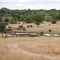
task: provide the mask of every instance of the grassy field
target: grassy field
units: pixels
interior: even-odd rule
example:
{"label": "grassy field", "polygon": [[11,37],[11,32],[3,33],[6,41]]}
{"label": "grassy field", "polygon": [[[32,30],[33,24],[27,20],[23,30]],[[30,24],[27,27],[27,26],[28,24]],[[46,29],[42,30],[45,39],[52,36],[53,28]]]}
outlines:
{"label": "grassy field", "polygon": [[[18,25],[23,25],[24,28],[25,27],[27,32],[43,32],[41,31],[45,32],[49,32],[49,29],[53,30],[52,31],[52,33],[60,33],[60,21],[55,24],[51,24],[50,22],[44,22],[39,25],[39,27],[37,27],[37,25],[33,23],[29,23],[29,24],[28,23],[24,23],[24,25],[23,23],[19,24],[9,24],[9,26],[12,26],[14,28],[18,28],[20,26]],[[26,27],[29,25],[31,25],[34,27],[30,28],[32,27],[28,28]],[[21,31],[23,30],[18,30]]]}
{"label": "grassy field", "polygon": [[[2,38],[1,36],[3,35],[0,34],[0,60],[60,60],[60,37],[48,37],[44,36],[32,37],[26,37],[28,36],[24,37],[14,37]],[[38,26],[32,23],[30,24],[23,24],[23,25],[26,29],[27,32],[39,32],[43,31],[44,32],[48,32],[49,29],[53,30],[51,31],[55,33],[60,33],[60,22],[57,22],[57,24],[51,24],[49,21],[48,23],[44,22],[44,23],[39,25],[39,27],[36,27]],[[19,25],[17,24],[12,24],[8,26],[13,26],[11,27],[16,28],[17,26],[17,29],[20,24]],[[31,25],[34,27],[30,28],[27,28],[27,25]]]}
{"label": "grassy field", "polygon": [[60,38],[60,37],[46,37],[40,36],[42,37],[33,37],[35,38],[28,37],[24,37],[10,38],[0,38],[0,60],[58,60],[56,59],[60,60],[60,40],[59,42]]}

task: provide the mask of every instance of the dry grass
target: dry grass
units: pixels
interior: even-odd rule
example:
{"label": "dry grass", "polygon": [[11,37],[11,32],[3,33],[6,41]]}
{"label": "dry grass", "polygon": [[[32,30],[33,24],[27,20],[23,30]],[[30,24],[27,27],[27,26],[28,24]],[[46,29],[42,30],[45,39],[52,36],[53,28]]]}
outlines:
{"label": "dry grass", "polygon": [[[51,37],[46,37],[44,38],[44,37],[43,38],[41,37],[41,39],[40,38],[38,39],[38,38],[37,39],[35,38],[35,40],[34,41],[32,40],[32,41],[29,41],[19,45],[19,47],[23,49],[31,52],[34,52],[34,53],[42,53],[43,51],[44,53],[48,53],[48,54],[51,53],[51,54],[57,54],[57,55],[60,55],[60,38],[59,37],[58,38],[56,37],[54,38],[54,37],[52,38]],[[56,39],[55,38],[56,38]],[[43,40],[44,39],[44,40]]]}
{"label": "dry grass", "polygon": [[[60,37],[43,37],[45,36],[36,37],[30,38],[32,37],[13,37],[9,38],[11,37],[5,38],[1,38],[1,33],[0,36],[0,60],[60,60]],[[54,32],[60,33],[60,23],[55,24],[47,23],[44,22],[44,24],[41,24],[38,28],[35,24],[31,23],[33,24],[30,24],[34,26],[31,28],[27,28],[25,29],[29,32],[42,32],[40,31],[48,32],[49,29],[52,29],[53,33]],[[18,26],[16,23],[15,25],[10,25],[14,28],[15,27],[19,27]],[[25,24],[22,26],[27,27],[28,24]],[[9,46],[9,44],[12,44],[12,46]],[[18,48],[15,47],[16,45],[17,47]],[[52,25],[49,25],[50,24]]]}
{"label": "dry grass", "polygon": [[[21,38],[20,37],[17,37],[17,38],[0,38],[0,60],[57,60],[57,59],[60,60],[60,57],[59,56],[60,56],[60,49],[59,48],[60,48],[60,44],[59,43],[60,43],[59,39],[60,40],[60,37],[43,37],[42,35],[41,37],[34,37],[34,38],[30,38],[30,37],[21,37]],[[22,44],[18,44],[19,49],[23,49],[21,51],[20,50],[18,51],[18,50],[17,51],[14,50],[14,51],[11,51],[10,48],[7,47],[7,45],[21,42]],[[54,53],[56,56],[53,56]],[[14,47],[13,49],[15,49]],[[25,53],[24,51],[26,51]],[[49,54],[51,54],[51,56]],[[14,52],[14,51],[16,51]],[[52,56],[53,56],[53,57]],[[56,57],[56,58],[55,58]]]}
{"label": "dry grass", "polygon": [[56,33],[60,33],[60,22],[57,22],[57,24],[52,24],[49,22],[44,22],[43,24],[41,23],[38,28],[37,25],[33,23],[29,23],[29,24],[28,23],[20,24],[9,24],[9,26],[12,26],[14,28],[18,28],[19,25],[24,25],[22,26],[27,27],[27,25],[33,25],[32,26],[34,27],[30,28],[26,28],[26,31],[29,32],[42,32],[42,31],[44,32],[48,32],[50,28],[52,31],[52,32]]}

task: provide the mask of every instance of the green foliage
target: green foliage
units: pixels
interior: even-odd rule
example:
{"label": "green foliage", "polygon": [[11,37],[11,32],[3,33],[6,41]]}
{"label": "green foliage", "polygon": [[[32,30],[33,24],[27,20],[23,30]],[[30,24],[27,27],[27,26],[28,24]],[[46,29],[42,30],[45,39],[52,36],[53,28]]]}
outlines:
{"label": "green foliage", "polygon": [[1,8],[1,13],[6,14],[8,13],[9,9],[8,9],[4,7],[5,8]]}
{"label": "green foliage", "polygon": [[5,18],[4,22],[9,22],[9,19],[7,18]]}
{"label": "green foliage", "polygon": [[[11,15],[12,18],[11,21],[8,21],[7,17],[6,16],[5,22],[16,23],[19,21],[23,21],[28,23],[32,23],[32,22],[38,25],[39,27],[39,24],[43,22],[43,21],[52,22],[53,24],[57,22],[56,21],[60,20],[60,10],[53,9],[49,10],[42,10],[44,9],[38,10],[29,10],[31,9],[23,10],[12,10],[5,8],[1,8],[0,11],[0,22],[3,20],[1,19],[5,14],[10,15]],[[51,17],[52,17],[52,18],[51,19]]]}
{"label": "green foliage", "polygon": [[16,24],[17,22],[17,17],[16,19],[15,17],[11,19],[10,22],[12,24]]}
{"label": "green foliage", "polygon": [[52,18],[50,17],[52,16],[45,16],[45,20],[46,22],[50,22]]}
{"label": "green foliage", "polygon": [[6,26],[8,23],[6,22],[0,22],[0,31],[4,32],[3,31],[5,30]]}
{"label": "green foliage", "polygon": [[33,17],[34,21],[35,19],[35,24],[40,25],[41,22],[44,21],[44,15],[39,14],[35,14]]}
{"label": "green foliage", "polygon": [[52,17],[51,22],[52,24],[56,24],[57,20],[53,18]]}
{"label": "green foliage", "polygon": [[26,19],[22,20],[27,23],[32,23],[33,21],[31,16],[28,16],[24,18]]}
{"label": "green foliage", "polygon": [[0,22],[2,22],[2,17],[0,17]]}
{"label": "green foliage", "polygon": [[56,9],[50,9],[50,11],[56,11]]}
{"label": "green foliage", "polygon": [[40,32],[41,37],[44,33],[43,30],[42,32]]}
{"label": "green foliage", "polygon": [[60,20],[60,12],[58,13],[56,13],[55,18],[58,20]]}
{"label": "green foliage", "polygon": [[21,16],[20,20],[18,21],[24,21],[25,17],[26,16]]}
{"label": "green foliage", "polygon": [[5,22],[0,22],[0,32],[2,32],[2,38],[3,36],[3,32],[4,34],[5,30],[7,23]]}

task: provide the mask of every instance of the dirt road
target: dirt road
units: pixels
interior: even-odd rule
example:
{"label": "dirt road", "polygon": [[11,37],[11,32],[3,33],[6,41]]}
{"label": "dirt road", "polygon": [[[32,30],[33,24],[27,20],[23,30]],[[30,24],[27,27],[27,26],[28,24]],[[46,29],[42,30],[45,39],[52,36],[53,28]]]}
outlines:
{"label": "dirt road", "polygon": [[[43,56],[52,60],[60,60],[60,55],[59,55],[52,53],[46,53],[46,48],[47,50],[46,46],[42,46],[42,47],[40,46],[49,42],[56,42],[57,40],[53,39],[55,40],[49,40],[51,41],[47,40],[49,41],[43,40],[45,41],[35,40],[36,41],[32,40],[34,41],[27,40],[13,43],[8,43],[7,46],[10,51],[14,53],[17,53],[22,52],[23,54],[32,55],[39,56]],[[58,41],[59,41],[60,40],[58,40]]]}

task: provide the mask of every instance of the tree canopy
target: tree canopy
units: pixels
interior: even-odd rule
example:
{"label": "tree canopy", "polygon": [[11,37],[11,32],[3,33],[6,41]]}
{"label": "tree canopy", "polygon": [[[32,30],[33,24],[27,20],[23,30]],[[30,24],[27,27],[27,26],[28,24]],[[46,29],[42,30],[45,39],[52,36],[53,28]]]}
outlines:
{"label": "tree canopy", "polygon": [[0,32],[2,32],[2,38],[3,36],[3,32],[4,34],[5,30],[7,23],[5,22],[0,22]]}
{"label": "tree canopy", "polygon": [[[42,9],[40,10],[29,10],[31,9],[23,10],[13,10],[6,8],[1,8],[0,11],[0,21],[2,21],[2,18],[6,18],[5,19],[5,22],[9,22],[8,19],[10,18],[10,16],[12,17],[11,20],[13,21],[10,21],[11,23],[15,23],[19,21],[23,21],[29,23],[33,22],[38,25],[43,21],[50,21],[50,22],[54,21],[55,22],[60,20],[60,10],[53,9],[47,10]],[[6,17],[4,17],[5,14],[9,15],[11,15]],[[7,19],[6,20],[7,17],[9,18]],[[50,18],[51,16],[52,18],[53,19]]]}

